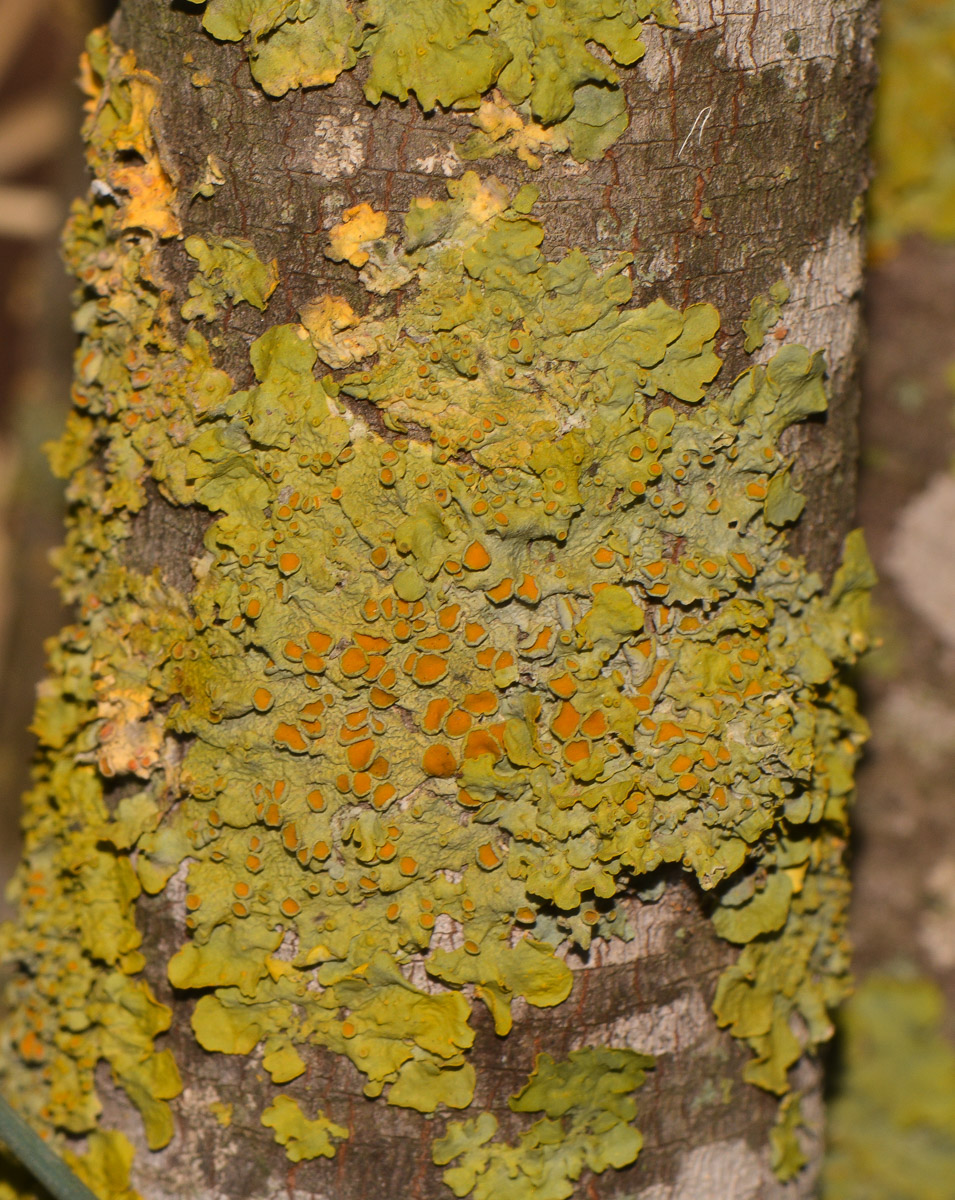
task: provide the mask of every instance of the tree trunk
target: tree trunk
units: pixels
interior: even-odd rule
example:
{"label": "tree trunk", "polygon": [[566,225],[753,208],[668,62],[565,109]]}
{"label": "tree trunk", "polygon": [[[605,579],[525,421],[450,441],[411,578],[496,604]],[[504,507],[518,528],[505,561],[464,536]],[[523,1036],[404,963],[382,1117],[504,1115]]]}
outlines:
{"label": "tree trunk", "polygon": [[844,813],[862,730],[843,674],[861,648],[869,560],[851,526],[861,213],[871,68],[872,6],[859,0],[767,4],[726,15],[720,4],[577,0],[271,4],[123,3],[110,31],[93,36],[85,68],[92,191],[75,209],[65,244],[78,286],[75,410],[52,456],[73,504],[60,575],[76,620],[55,640],[35,724],[41,743],[8,958],[18,964],[2,1066],[6,1095],[40,1127],[91,1138],[77,1168],[104,1195],[126,1195],[124,1176],[148,1200],[164,1197],[624,1197],[717,1200],[811,1195],[821,1136],[819,1046],[846,981]]}

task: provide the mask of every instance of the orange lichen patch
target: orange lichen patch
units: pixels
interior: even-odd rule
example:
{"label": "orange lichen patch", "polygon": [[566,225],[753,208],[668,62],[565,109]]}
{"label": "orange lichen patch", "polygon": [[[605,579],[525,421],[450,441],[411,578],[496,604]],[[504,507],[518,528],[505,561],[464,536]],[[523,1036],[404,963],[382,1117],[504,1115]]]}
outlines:
{"label": "orange lichen patch", "polygon": [[768,490],[766,484],[760,481],[755,481],[748,484],[745,489],[747,497],[756,500],[765,500]]}
{"label": "orange lichen patch", "polygon": [[437,743],[430,746],[425,750],[422,760],[422,767],[427,775],[435,777],[451,777],[457,772],[457,762],[452,752],[448,746],[442,743]]}
{"label": "orange lichen patch", "polygon": [[492,844],[488,842],[480,845],[477,851],[477,860],[480,866],[487,870],[492,870],[501,864],[502,860],[496,852]]}
{"label": "orange lichen patch", "polygon": [[307,745],[298,728],[282,721],[276,728],[273,735],[275,741],[296,753],[306,752]]}
{"label": "orange lichen patch", "polygon": [[460,709],[455,709],[448,715],[445,725],[445,731],[449,737],[456,738],[464,736],[470,729],[472,725],[472,718],[470,714]]}
{"label": "orange lichen patch", "polygon": [[756,573],[756,568],[746,554],[738,552],[730,553],[730,558],[740,571],[746,578],[753,578]]}
{"label": "orange lichen patch", "polygon": [[670,664],[668,660],[659,659],[654,666],[649,676],[638,688],[638,693],[644,696],[650,696],[657,688],[660,684],[662,678]]}
{"label": "orange lichen patch", "polygon": [[716,757],[708,750],[704,749],[701,755],[701,762],[704,767],[709,770],[712,770],[716,768],[718,764]]}
{"label": "orange lichen patch", "polygon": [[365,738],[349,746],[347,753],[347,760],[354,771],[363,771],[371,762],[375,752],[375,741],[371,738]]}
{"label": "orange lichen patch", "polygon": [[461,560],[464,567],[472,571],[485,570],[491,563],[490,555],[480,542],[474,541],[468,545]]}
{"label": "orange lichen patch", "polygon": [[513,666],[515,661],[513,655],[508,651],[501,651],[498,655],[494,663],[494,667],[496,671],[501,671]]}
{"label": "orange lichen patch", "polygon": [[368,707],[360,710],[347,714],[344,723],[339,732],[339,740],[344,744],[349,744],[366,736],[368,732]]}
{"label": "orange lichen patch", "polygon": [[40,1062],[45,1058],[46,1052],[44,1044],[34,1030],[29,1030],[20,1041],[18,1047],[21,1056],[28,1062]]}
{"label": "orange lichen patch", "polygon": [[397,698],[396,696],[380,687],[376,686],[370,689],[369,695],[369,699],[372,705],[378,709],[384,709],[389,707],[395,703]]}
{"label": "orange lichen patch", "polygon": [[506,577],[497,585],[493,588],[489,589],[485,594],[495,603],[503,603],[510,599],[513,593],[514,585],[514,581],[511,577]]}
{"label": "orange lichen patch", "polygon": [[539,586],[534,576],[528,574],[524,574],[521,582],[518,586],[516,590],[518,597],[528,603],[535,604],[540,600],[542,594]]}
{"label": "orange lichen patch", "polygon": [[606,547],[599,547],[594,552],[592,556],[592,560],[594,564],[600,567],[605,567],[613,565],[616,560],[616,556],[615,552]]}
{"label": "orange lichen patch", "polygon": [[465,624],[465,641],[468,646],[476,646],[487,636],[487,632],[484,627],[477,623],[469,622]]}
{"label": "orange lichen patch", "polygon": [[189,893],[186,897],[185,902],[187,910],[195,912],[201,905],[201,897],[195,893]]}
{"label": "orange lichen patch", "polygon": [[299,842],[299,838],[297,829],[294,823],[290,823],[282,829],[282,840],[286,849],[290,851],[294,851],[298,848]]}
{"label": "orange lichen patch", "polygon": [[263,819],[266,826],[273,828],[280,827],[282,818],[280,806],[273,801],[266,806],[263,813]]}
{"label": "orange lichen patch", "polygon": [[304,652],[303,647],[293,641],[289,641],[285,643],[283,651],[285,657],[292,661],[301,661]]}
{"label": "orange lichen patch", "polygon": [[604,713],[598,710],[591,713],[581,724],[581,731],[590,738],[600,738],[606,733],[607,727],[607,722]]}
{"label": "orange lichen patch", "polygon": [[663,576],[666,570],[666,563],[661,560],[657,560],[644,566],[643,569],[649,577],[657,579]]}
{"label": "orange lichen patch", "polygon": [[323,861],[330,857],[331,849],[325,841],[319,840],[313,845],[312,854],[316,860]]}
{"label": "orange lichen patch", "polygon": [[567,762],[571,764],[575,764],[586,760],[590,754],[590,748],[586,741],[581,740],[569,743],[565,748],[564,757]]}
{"label": "orange lichen patch", "polygon": [[414,876],[417,872],[419,868],[418,862],[412,856],[404,856],[399,859],[398,866],[399,872],[403,875],[409,877]]}
{"label": "orange lichen patch", "polygon": [[340,660],[341,671],[348,677],[354,677],[364,674],[368,666],[368,658],[362,649],[356,646],[350,646],[343,653]]}
{"label": "orange lichen patch", "polygon": [[285,552],[279,556],[278,562],[279,570],[286,576],[293,574],[301,568],[301,559],[297,554],[290,552]]}
{"label": "orange lichen patch", "polygon": [[464,758],[469,759],[488,754],[492,755],[496,760],[502,756],[503,752],[501,744],[488,730],[482,729],[471,730],[467,737],[464,753]]}
{"label": "orange lichen patch", "polygon": [[425,732],[431,734],[437,733],[441,728],[445,718],[451,707],[451,701],[445,697],[435,697],[429,702],[422,725]]}
{"label": "orange lichen patch", "polygon": [[492,715],[498,710],[499,702],[497,694],[488,690],[466,694],[461,702],[463,708],[473,715],[477,716],[486,715]]}
{"label": "orange lichen patch", "polygon": [[565,673],[549,680],[548,681],[548,686],[555,695],[562,699],[569,700],[574,696],[578,689],[578,685],[571,675]]}
{"label": "orange lichen patch", "polygon": [[556,634],[552,626],[543,626],[532,642],[518,649],[522,657],[530,657],[548,652]]}
{"label": "orange lichen patch", "polygon": [[553,733],[563,741],[567,741],[575,735],[578,729],[581,715],[569,701],[564,701],[557,715],[551,723],[550,728]]}
{"label": "orange lichen patch", "polygon": [[271,708],[273,703],[273,697],[271,692],[262,686],[254,690],[252,700],[254,708],[260,712],[264,712]]}
{"label": "orange lichen patch", "polygon": [[481,650],[476,653],[475,660],[479,666],[485,669],[491,669],[497,652],[493,646]]}
{"label": "orange lichen patch", "polygon": [[386,666],[386,660],[384,656],[373,654],[369,656],[369,664],[364,676],[370,682],[376,680]]}
{"label": "orange lichen patch", "polygon": [[743,692],[743,698],[753,698],[762,695],[763,690],[757,681],[754,679],[749,682]]}
{"label": "orange lichen patch", "polygon": [[693,764],[693,759],[685,754],[680,754],[672,762],[671,767],[675,774],[679,774],[687,771]]}
{"label": "orange lichen patch", "polygon": [[397,793],[396,788],[392,785],[388,783],[384,783],[375,787],[372,797],[372,802],[375,807],[380,810],[384,808],[396,797]]}
{"label": "orange lichen patch", "polygon": [[438,610],[437,617],[437,621],[440,627],[447,631],[452,631],[457,627],[462,610],[461,606],[457,604],[448,604]]}
{"label": "orange lichen patch", "polygon": [[282,900],[279,907],[283,915],[290,918],[295,916],[300,912],[301,908],[300,904],[292,897],[287,897]]}
{"label": "orange lichen patch", "polygon": [[386,638],[366,634],[356,633],[354,636],[354,640],[364,651],[378,653],[389,650],[393,644]]}
{"label": "orange lichen patch", "polygon": [[698,777],[692,773],[684,773],[678,780],[678,786],[681,790],[688,791],[695,787],[698,782]]}
{"label": "orange lichen patch", "polygon": [[452,644],[450,636],[444,632],[438,634],[430,635],[419,639],[416,644],[420,649],[443,652],[448,650]]}
{"label": "orange lichen patch", "polygon": [[670,721],[664,720],[659,723],[654,741],[654,744],[659,745],[671,740],[680,740],[685,739],[686,733],[681,727]]}

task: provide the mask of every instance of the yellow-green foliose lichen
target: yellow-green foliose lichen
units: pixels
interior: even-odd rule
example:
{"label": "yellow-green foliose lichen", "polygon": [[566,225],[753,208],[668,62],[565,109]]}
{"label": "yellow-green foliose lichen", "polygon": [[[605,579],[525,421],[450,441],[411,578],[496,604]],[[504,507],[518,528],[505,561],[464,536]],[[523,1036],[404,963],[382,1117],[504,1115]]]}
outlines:
{"label": "yellow-green foliose lichen", "polygon": [[277,261],[266,264],[259,259],[251,243],[241,238],[203,238],[192,236],[185,238],[184,249],[197,262],[198,271],[189,285],[189,298],[181,307],[181,315],[186,321],[201,317],[207,321],[213,321],[222,305],[228,301],[235,303],[244,301],[263,312],[278,282]]}
{"label": "yellow-green foliose lichen", "polygon": [[[627,127],[628,118],[617,69],[635,64],[647,51],[640,37],[644,20],[674,26],[677,18],[672,0],[277,0],[189,0],[204,5],[203,26],[214,37],[228,42],[248,38],[249,66],[255,79],[269,95],[282,96],[291,88],[328,85],[363,58],[369,61],[363,85],[366,99],[377,105],[385,94],[405,102],[411,93],[426,112],[442,106],[480,111],[475,132],[465,145],[465,155],[475,157],[514,148],[531,166],[540,165],[534,150],[544,145],[571,152],[580,160],[598,158]],[[493,87],[496,97],[481,103]]]}
{"label": "yellow-green foliose lichen", "polygon": [[[171,1017],[143,980],[134,899],[184,882],[184,941],[167,966],[174,987],[201,991],[191,1026],[206,1051],[246,1055],[257,1047],[276,1085],[302,1075],[308,1046],[344,1054],[364,1076],[366,1095],[424,1112],[468,1106],[474,1091],[472,997],[485,1004],[500,1035],[510,1029],[514,999],[547,1008],[567,999],[572,975],[556,948],[628,933],[613,903],[620,887],[666,863],[681,864],[713,898],[718,933],[744,948],[718,987],[716,1015],[755,1051],[747,1078],[780,1094],[801,1051],[825,1036],[845,979],[843,848],[851,771],[864,732],[841,671],[861,651],[870,566],[857,533],[830,588],[787,551],[779,528],[799,510],[772,500],[792,466],[778,442],[786,427],[826,407],[823,358],[796,345],[724,382],[715,348],[720,318],[710,304],[634,306],[627,256],[598,269],[582,251],[546,258],[533,187],[509,192],[471,173],[449,183],[447,200],[416,199],[397,229],[367,204],[347,211],[329,236],[328,255],[351,265],[369,292],[364,312],[326,291],[302,307],[302,322],[272,325],[250,347],[254,383],[241,391],[213,362],[198,309],[185,329],[158,272],[156,242],[179,235],[175,188],[150,124],[159,84],[100,34],[88,51],[90,164],[104,185],[74,209],[65,246],[78,288],[75,406],[51,458],[69,482],[70,520],[59,572],[77,619],[55,639],[34,725],[41,749],[26,807],[27,847],[18,885],[22,917],[4,935],[6,957],[18,964],[0,1067],[4,1088],[37,1124],[83,1133],[97,1126],[94,1069],[104,1058],[143,1116],[150,1146],[166,1144],[179,1077],[169,1051],[154,1048]],[[151,490],[209,515],[191,591],[125,564],[123,550]],[[236,242],[204,276],[214,299],[266,303],[270,284],[252,247]],[[460,1147],[502,1173],[535,1157],[538,1125],[517,1147],[486,1143],[486,1124]],[[555,1066],[543,1058],[523,1102],[550,1115],[563,1072],[592,1069],[575,1057]],[[592,1151],[571,1150],[554,1188]],[[647,1064],[614,1058],[621,1079]],[[622,1115],[615,1138],[632,1147],[634,1134]],[[124,784],[118,804],[104,795],[111,779]]]}
{"label": "yellow-green foliose lichen", "polygon": [[869,199],[874,250],[885,253],[902,235],[920,233],[945,240],[955,238],[955,2],[951,0],[884,0],[879,54],[881,73],[873,135],[873,153],[876,167]]}
{"label": "yellow-green foliose lichen", "polygon": [[829,1110],[828,1143],[821,1194],[825,1200],[948,1200],[955,1175],[955,1045],[943,1034],[944,998],[935,981],[902,969],[895,974],[872,974],[839,1013],[843,1051],[837,1091]]}
{"label": "yellow-green foliose lichen", "polygon": [[798,1130],[804,1126],[800,1093],[792,1092],[783,1098],[779,1106],[777,1121],[770,1133],[771,1157],[771,1164],[775,1174],[782,1182],[786,1182],[798,1175],[808,1160],[798,1136]]}
{"label": "yellow-green foliose lichen", "polygon": [[590,1047],[574,1051],[563,1062],[555,1062],[548,1054],[539,1055],[527,1084],[508,1101],[513,1112],[544,1114],[521,1134],[516,1145],[493,1140],[499,1124],[493,1114],[487,1112],[465,1122],[451,1122],[444,1136],[434,1142],[433,1155],[436,1165],[453,1164],[442,1177],[456,1197],[472,1196],[476,1200],[564,1200],[574,1194],[574,1185],[585,1169],[595,1174],[634,1163],[642,1146],[642,1135],[630,1124],[638,1109],[632,1094],[644,1082],[646,1070],[653,1066],[653,1058],[628,1049]]}
{"label": "yellow-green foliose lichen", "polygon": [[315,1119],[307,1118],[295,1100],[283,1094],[279,1094],[271,1105],[262,1113],[261,1122],[265,1126],[273,1129],[276,1142],[285,1146],[288,1158],[294,1162],[321,1157],[333,1158],[336,1151],[336,1142],[348,1138],[349,1130],[330,1121],[320,1111]]}

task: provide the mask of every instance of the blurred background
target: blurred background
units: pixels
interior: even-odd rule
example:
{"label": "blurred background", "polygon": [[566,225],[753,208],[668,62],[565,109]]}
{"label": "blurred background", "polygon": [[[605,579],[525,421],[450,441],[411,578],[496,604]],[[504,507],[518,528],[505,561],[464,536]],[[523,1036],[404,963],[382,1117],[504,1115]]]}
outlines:
{"label": "blurred background", "polygon": [[[870,201],[869,346],[862,411],[859,514],[881,577],[876,596],[878,646],[863,661],[859,681],[873,734],[860,775],[853,848],[856,994],[843,1011],[832,1057],[829,1152],[823,1185],[823,1200],[953,1200],[955,1196],[955,0],[883,0],[882,74],[872,148],[875,173]],[[0,0],[0,434],[0,888],[17,862],[19,797],[28,779],[33,688],[42,671],[42,643],[64,619],[51,583],[50,550],[60,540],[61,496],[40,449],[59,429],[68,400],[72,340],[68,325],[69,287],[58,261],[57,237],[70,197],[84,187],[79,143],[80,97],[73,78],[85,31],[109,17],[109,0]],[[0,919],[10,913],[0,898]]]}

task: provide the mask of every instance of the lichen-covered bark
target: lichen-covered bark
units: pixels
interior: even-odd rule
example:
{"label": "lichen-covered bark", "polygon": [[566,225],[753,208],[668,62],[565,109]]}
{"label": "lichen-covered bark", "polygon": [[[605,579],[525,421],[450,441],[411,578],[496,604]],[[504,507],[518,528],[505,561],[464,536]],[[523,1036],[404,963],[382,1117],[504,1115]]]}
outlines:
{"label": "lichen-covered bark", "polygon": [[18,964],[5,1087],[34,1120],[78,1135],[99,1126],[81,1170],[103,1188],[109,1157],[137,1144],[132,1183],[146,1197],[255,1195],[481,1197],[809,1195],[819,1128],[816,1047],[844,985],[845,810],[862,729],[842,673],[862,647],[868,558],[849,528],[858,222],[871,29],[861,6],[828,7],[802,31],[757,7],[746,38],[733,18],[645,3],[402,5],[315,3],[296,10],[213,1],[202,15],[181,5],[126,5],[85,61],[92,192],[73,214],[66,250],[78,282],[76,410],[53,456],[75,506],[60,570],[78,619],[58,638],[36,722],[43,749],[28,806],[21,921],[6,940]]}

